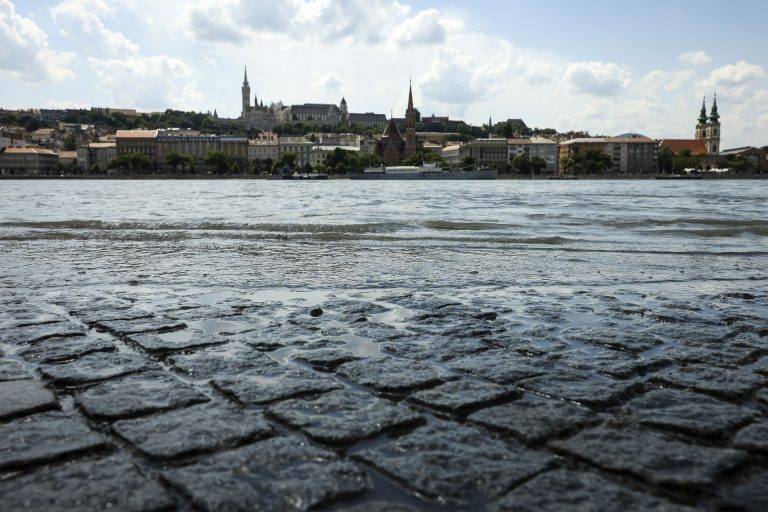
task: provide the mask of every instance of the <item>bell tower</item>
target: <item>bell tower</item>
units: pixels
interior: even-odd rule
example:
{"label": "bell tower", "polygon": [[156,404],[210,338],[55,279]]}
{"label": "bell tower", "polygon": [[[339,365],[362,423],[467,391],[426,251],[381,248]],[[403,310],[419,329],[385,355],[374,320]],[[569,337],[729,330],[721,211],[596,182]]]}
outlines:
{"label": "bell tower", "polygon": [[704,98],[696,127],[696,140],[703,140],[707,149],[708,155],[719,155],[720,150],[721,128],[719,120],[720,116],[718,112],[716,94],[715,92],[712,108],[708,117],[706,110],[706,101]]}
{"label": "bell tower", "polygon": [[242,101],[242,109],[241,118],[245,118],[250,111],[250,87],[248,82],[247,71],[247,66],[244,73],[244,79],[243,84],[241,89]]}
{"label": "bell tower", "polygon": [[409,81],[409,88],[408,105],[405,117],[405,149],[404,158],[407,159],[414,155],[416,151],[416,134],[415,130],[416,124],[416,113],[413,105],[412,90],[411,85]]}

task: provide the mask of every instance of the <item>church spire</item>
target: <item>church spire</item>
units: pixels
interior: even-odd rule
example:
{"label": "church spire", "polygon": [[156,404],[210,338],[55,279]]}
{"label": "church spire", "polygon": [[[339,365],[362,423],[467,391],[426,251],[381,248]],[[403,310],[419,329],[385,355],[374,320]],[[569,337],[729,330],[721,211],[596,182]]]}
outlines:
{"label": "church spire", "polygon": [[713,103],[711,111],[709,118],[711,122],[716,123],[714,122],[719,122],[719,117],[717,106],[716,93],[715,91]]}
{"label": "church spire", "polygon": [[247,66],[245,66],[244,71],[244,82],[243,80],[244,85],[247,85],[248,83],[247,70]]}
{"label": "church spire", "polygon": [[706,105],[706,98],[704,97],[702,102],[702,106],[698,120],[700,124],[704,124],[707,122]]}
{"label": "church spire", "polygon": [[413,110],[413,105],[412,88],[412,84],[410,78],[409,81],[409,88],[408,107],[408,111]]}

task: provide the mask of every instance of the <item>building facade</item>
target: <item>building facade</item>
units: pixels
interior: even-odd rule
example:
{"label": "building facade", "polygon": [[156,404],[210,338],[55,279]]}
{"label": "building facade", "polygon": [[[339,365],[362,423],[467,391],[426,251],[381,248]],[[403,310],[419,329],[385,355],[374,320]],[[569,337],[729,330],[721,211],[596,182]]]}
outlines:
{"label": "building facade", "polygon": [[264,105],[263,101],[259,102],[258,97],[254,95],[253,105],[250,99],[251,91],[246,68],[244,72],[244,79],[241,88],[241,102],[242,106],[241,113],[239,120],[246,129],[252,129],[262,131],[271,131],[276,123],[276,115],[273,107]]}
{"label": "building facade", "polygon": [[47,175],[54,174],[59,160],[58,154],[48,149],[43,148],[27,147],[21,148],[9,147],[0,153],[0,173],[5,174],[27,174]]}
{"label": "building facade", "polygon": [[560,143],[559,165],[561,174],[571,172],[575,169],[567,168],[574,160],[584,162],[592,152],[604,154],[609,156],[611,165],[605,172],[612,174],[629,175],[652,174],[658,171],[658,143],[654,140],[641,136],[628,136],[626,137],[601,137],[573,139]]}
{"label": "building facade", "polygon": [[118,130],[115,137],[116,143],[116,150],[117,156],[134,153],[139,153],[147,155],[153,163],[157,161],[157,146],[158,130]]}
{"label": "building facade", "polygon": [[471,141],[461,146],[459,150],[459,160],[462,161],[470,156],[476,166],[486,166],[504,170],[508,167],[509,152],[507,139],[501,138],[480,138]]}
{"label": "building facade", "polygon": [[96,166],[99,170],[104,171],[112,160],[117,156],[116,143],[106,143],[98,142],[78,147],[77,152],[77,164],[80,170],[84,172],[88,172]]}

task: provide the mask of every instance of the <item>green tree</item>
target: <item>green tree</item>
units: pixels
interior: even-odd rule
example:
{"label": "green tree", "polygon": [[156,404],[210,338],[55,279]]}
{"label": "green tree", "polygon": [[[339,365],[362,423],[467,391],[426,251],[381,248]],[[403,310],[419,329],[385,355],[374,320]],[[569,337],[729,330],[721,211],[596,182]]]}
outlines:
{"label": "green tree", "polygon": [[272,173],[274,174],[282,172],[284,170],[294,170],[296,167],[296,161],[297,157],[296,153],[287,152],[282,154],[281,154],[277,161],[276,160],[272,166]]}
{"label": "green tree", "polygon": [[179,167],[187,167],[191,165],[193,160],[191,156],[187,155],[182,155],[176,152],[172,152],[167,155],[165,159],[165,163],[171,166],[174,172],[178,170]]}
{"label": "green tree", "polygon": [[539,174],[544,171],[547,167],[547,162],[543,159],[541,157],[535,156],[530,161],[532,172],[536,174]]}
{"label": "green tree", "polygon": [[520,174],[526,175],[531,172],[531,162],[528,156],[524,154],[514,157],[511,163]]}
{"label": "green tree", "polygon": [[663,174],[671,172],[673,168],[673,160],[674,156],[671,149],[668,145],[662,145],[659,150],[658,156],[658,160],[659,172]]}
{"label": "green tree", "polygon": [[466,155],[462,160],[462,167],[465,168],[470,168],[474,166],[475,164],[475,160],[472,156]]}
{"label": "green tree", "polygon": [[90,170],[90,174],[95,175],[101,174],[101,170],[100,166],[96,163],[95,163],[91,166]]}
{"label": "green tree", "polygon": [[604,172],[612,167],[612,160],[610,156],[598,150],[587,151],[585,162],[587,174],[594,175],[603,174]]}
{"label": "green tree", "polygon": [[217,174],[222,174],[226,173],[229,168],[228,160],[225,155],[222,151],[211,151],[205,156],[204,161],[206,165],[210,168],[212,167]]}
{"label": "green tree", "polygon": [[237,162],[234,162],[231,167],[230,172],[233,174],[240,174],[240,168]]}
{"label": "green tree", "polygon": [[676,174],[680,174],[686,172],[686,169],[698,169],[698,158],[694,157],[689,149],[683,149],[672,159],[672,169]]}
{"label": "green tree", "polygon": [[134,173],[149,170],[152,166],[152,162],[146,154],[140,153],[129,153],[127,154],[119,155],[112,160],[108,166],[109,169],[119,168],[125,170],[129,170]]}
{"label": "green tree", "polygon": [[65,151],[75,151],[77,148],[77,139],[73,133],[69,133],[63,140],[63,146]]}

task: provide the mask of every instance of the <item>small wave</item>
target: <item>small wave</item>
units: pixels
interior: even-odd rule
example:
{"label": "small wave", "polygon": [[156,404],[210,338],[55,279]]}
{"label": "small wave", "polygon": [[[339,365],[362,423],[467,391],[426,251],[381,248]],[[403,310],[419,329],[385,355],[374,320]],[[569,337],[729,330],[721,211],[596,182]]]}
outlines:
{"label": "small wave", "polygon": [[422,224],[426,229],[441,230],[470,231],[478,231],[496,229],[504,229],[505,225],[493,222],[466,222],[452,221],[434,220],[432,221],[426,221]]}
{"label": "small wave", "polygon": [[611,227],[629,228],[644,227],[662,227],[674,225],[692,225],[712,227],[716,228],[720,227],[743,228],[761,228],[768,229],[768,221],[760,219],[727,219],[705,218],[676,218],[666,219],[649,218],[645,219],[636,219],[630,220],[612,219],[599,222],[600,224]]}
{"label": "small wave", "polygon": [[325,233],[329,232],[350,233],[385,233],[412,228],[410,224],[395,222],[349,224],[291,224],[269,223],[246,224],[221,222],[172,222],[134,221],[112,222],[97,220],[64,220],[62,221],[28,221],[6,222],[0,223],[0,227],[51,230],[89,230],[112,231],[132,231],[136,230],[151,231],[255,231],[281,233]]}
{"label": "small wave", "polygon": [[727,229],[676,229],[654,230],[645,232],[641,232],[641,234],[657,235],[688,236],[711,238],[721,238],[738,237],[747,234],[762,236],[768,236],[768,227],[763,227],[754,226],[750,227],[746,227]]}

